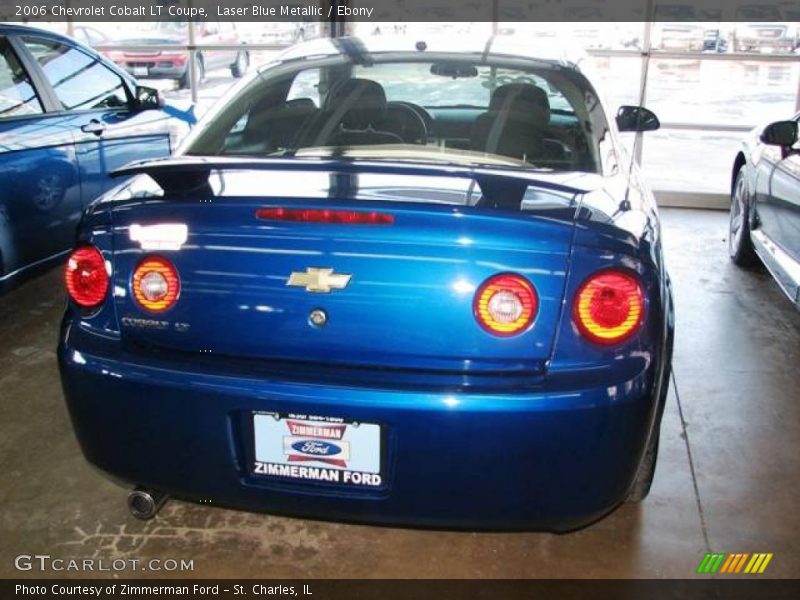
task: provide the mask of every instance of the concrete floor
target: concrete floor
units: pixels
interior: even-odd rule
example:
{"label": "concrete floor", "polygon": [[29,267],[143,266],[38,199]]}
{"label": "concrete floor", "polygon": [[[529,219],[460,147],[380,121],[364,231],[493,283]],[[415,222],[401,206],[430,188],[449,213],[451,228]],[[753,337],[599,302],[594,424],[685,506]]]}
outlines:
{"label": "concrete floor", "polygon": [[24,576],[13,568],[15,555],[41,553],[63,558],[194,558],[194,577],[614,577],[691,577],[706,551],[775,553],[765,577],[796,577],[800,570],[800,512],[796,509],[800,481],[800,316],[764,270],[742,272],[726,258],[726,213],[663,209],[667,255],[677,300],[677,333],[674,368],[678,387],[671,392],[663,423],[661,454],[651,495],[641,506],[624,505],[608,517],[581,531],[564,535],[525,533],[499,534],[421,531],[324,523],[225,510],[171,501],[154,522],[140,523],[130,517],[124,505],[124,490],[85,464],[72,433],[60,391],[54,353],[57,326],[63,303],[59,270],[27,283],[0,300],[0,577]]}

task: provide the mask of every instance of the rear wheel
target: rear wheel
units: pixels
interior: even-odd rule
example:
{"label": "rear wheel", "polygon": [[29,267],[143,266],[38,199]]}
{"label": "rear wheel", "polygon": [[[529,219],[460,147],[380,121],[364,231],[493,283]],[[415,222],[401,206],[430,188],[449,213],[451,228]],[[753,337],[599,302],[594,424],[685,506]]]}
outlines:
{"label": "rear wheel", "polygon": [[53,209],[63,200],[66,190],[66,181],[60,172],[51,172],[49,173],[41,173],[35,181],[34,185],[35,187],[32,196],[33,205],[38,209],[42,211],[48,211]]}
{"label": "rear wheel", "polygon": [[656,427],[653,432],[641,463],[637,472],[636,478],[626,500],[631,503],[637,503],[642,501],[648,496],[654,477],[658,453],[660,433],[659,427]]}
{"label": "rear wheel", "polygon": [[[205,76],[203,58],[198,54],[195,59],[197,80],[198,83],[202,82]],[[187,64],[185,72],[179,81],[179,85],[180,89],[186,89],[190,87],[191,65]]]}
{"label": "rear wheel", "polygon": [[728,244],[730,256],[734,263],[740,266],[753,266],[757,260],[750,235],[750,206],[746,188],[745,175],[745,169],[741,168],[738,173],[734,184],[731,199]]}
{"label": "rear wheel", "polygon": [[[649,494],[655,473],[659,447],[661,424],[669,390],[669,382],[671,375],[671,368],[667,368],[659,397],[656,419],[642,459],[636,474],[635,480],[625,500],[630,503],[638,503],[643,501]],[[673,341],[671,332],[667,343],[666,360],[671,364]],[[673,325],[670,317],[670,332]]]}

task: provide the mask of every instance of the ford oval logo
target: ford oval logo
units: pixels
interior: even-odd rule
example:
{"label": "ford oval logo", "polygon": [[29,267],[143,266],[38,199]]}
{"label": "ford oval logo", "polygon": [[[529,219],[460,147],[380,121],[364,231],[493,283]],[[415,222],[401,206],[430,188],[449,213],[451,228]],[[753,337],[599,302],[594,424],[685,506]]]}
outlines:
{"label": "ford oval logo", "polygon": [[291,447],[296,451],[303,454],[313,456],[334,456],[341,453],[342,451],[341,447],[331,442],[316,440],[304,440],[293,443]]}

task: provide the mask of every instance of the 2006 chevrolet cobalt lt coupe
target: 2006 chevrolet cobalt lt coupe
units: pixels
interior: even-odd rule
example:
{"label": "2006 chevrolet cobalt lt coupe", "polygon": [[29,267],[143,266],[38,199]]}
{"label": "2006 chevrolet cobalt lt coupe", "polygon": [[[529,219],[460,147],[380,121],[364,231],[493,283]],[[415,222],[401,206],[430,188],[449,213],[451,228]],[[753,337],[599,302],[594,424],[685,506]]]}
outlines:
{"label": "2006 chevrolet cobalt lt coupe", "polygon": [[669,281],[663,262],[658,216],[651,194],[620,144],[618,132],[656,129],[657,117],[642,107],[622,107],[612,122],[577,60],[516,47],[507,39],[461,48],[418,41],[341,39],[316,41],[293,48],[234,89],[199,125],[172,159],[135,163],[117,173],[130,178],[87,209],[65,274],[69,298],[58,350],[64,392],[81,447],[92,464],[139,487],[128,500],[136,516],[151,517],[166,495],[255,510],[339,520],[464,528],[568,530],[590,523],[626,500],[644,499],[653,476],[670,368],[673,313]]}

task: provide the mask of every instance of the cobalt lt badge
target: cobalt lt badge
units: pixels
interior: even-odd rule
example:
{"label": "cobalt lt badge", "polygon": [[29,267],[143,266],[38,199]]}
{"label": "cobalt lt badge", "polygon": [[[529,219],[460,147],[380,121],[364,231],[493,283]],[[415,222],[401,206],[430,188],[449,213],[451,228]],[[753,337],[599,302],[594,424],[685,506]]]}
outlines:
{"label": "cobalt lt badge", "polygon": [[314,293],[329,293],[335,289],[344,289],[348,284],[352,276],[349,274],[337,274],[330,268],[307,268],[305,272],[292,272],[286,284],[288,286],[304,287],[306,291]]}

